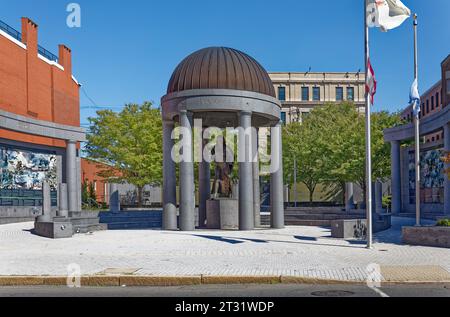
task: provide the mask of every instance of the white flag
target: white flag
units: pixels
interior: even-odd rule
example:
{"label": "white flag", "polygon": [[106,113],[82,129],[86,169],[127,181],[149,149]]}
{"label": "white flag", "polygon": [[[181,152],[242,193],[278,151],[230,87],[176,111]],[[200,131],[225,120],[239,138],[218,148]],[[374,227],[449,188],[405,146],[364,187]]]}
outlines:
{"label": "white flag", "polygon": [[413,104],[413,110],[415,117],[416,115],[417,117],[421,110],[420,105],[420,96],[418,87],[418,83],[417,79],[415,79],[411,87],[410,94],[410,103]]}
{"label": "white flag", "polygon": [[411,11],[399,0],[369,0],[367,11],[368,19],[368,25],[371,27],[379,27],[384,32],[399,27],[405,20],[411,16]]}

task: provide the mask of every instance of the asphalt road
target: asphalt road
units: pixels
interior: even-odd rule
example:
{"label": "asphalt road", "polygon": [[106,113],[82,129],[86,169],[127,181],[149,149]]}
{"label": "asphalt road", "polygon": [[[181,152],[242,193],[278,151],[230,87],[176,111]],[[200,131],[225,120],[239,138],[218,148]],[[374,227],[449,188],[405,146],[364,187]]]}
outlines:
{"label": "asphalt road", "polygon": [[126,287],[96,288],[87,287],[76,289],[72,289],[65,287],[0,287],[0,297],[224,297],[323,297],[380,297],[384,296],[395,297],[450,297],[450,284],[424,284],[420,285],[385,285],[378,292],[363,285],[209,285],[193,286],[171,287]]}

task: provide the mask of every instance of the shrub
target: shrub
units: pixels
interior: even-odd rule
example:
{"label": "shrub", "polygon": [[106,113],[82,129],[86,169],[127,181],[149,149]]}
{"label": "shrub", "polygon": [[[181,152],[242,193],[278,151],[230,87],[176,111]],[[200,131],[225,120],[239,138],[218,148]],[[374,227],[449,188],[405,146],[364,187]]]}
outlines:
{"label": "shrub", "polygon": [[438,220],[437,226],[444,227],[450,227],[450,219],[443,219],[439,221]]}

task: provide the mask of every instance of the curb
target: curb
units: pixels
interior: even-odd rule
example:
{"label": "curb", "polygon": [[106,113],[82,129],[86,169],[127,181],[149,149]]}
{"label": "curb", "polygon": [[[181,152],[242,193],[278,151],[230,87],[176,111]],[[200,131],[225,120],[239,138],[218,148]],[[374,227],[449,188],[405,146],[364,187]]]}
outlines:
{"label": "curb", "polygon": [[[167,276],[111,275],[93,275],[91,276],[82,276],[80,279],[81,286],[88,287],[119,287],[123,286],[134,287],[169,286],[217,285],[246,284],[259,284],[263,285],[286,284],[329,285],[365,285],[365,281],[334,280],[302,277],[282,276],[205,276],[201,275],[193,276]],[[67,277],[61,276],[0,276],[0,286],[67,286]],[[450,283],[450,281],[444,281],[387,281],[382,284],[405,284]]]}

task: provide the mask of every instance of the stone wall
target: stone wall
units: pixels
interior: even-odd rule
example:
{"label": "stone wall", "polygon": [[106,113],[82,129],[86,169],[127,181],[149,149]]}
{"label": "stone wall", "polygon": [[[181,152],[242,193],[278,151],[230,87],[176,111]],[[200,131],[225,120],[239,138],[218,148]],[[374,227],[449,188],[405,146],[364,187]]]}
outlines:
{"label": "stone wall", "polygon": [[403,241],[405,244],[436,247],[450,248],[450,227],[403,227]]}

